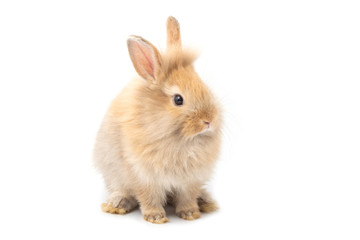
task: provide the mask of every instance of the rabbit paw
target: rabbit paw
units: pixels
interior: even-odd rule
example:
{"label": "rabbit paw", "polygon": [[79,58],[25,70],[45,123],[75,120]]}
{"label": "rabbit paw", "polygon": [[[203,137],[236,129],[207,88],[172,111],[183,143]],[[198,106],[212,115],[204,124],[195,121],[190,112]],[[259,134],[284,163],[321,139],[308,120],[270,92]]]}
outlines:
{"label": "rabbit paw", "polygon": [[122,215],[127,213],[127,210],[123,208],[114,207],[112,204],[113,203],[103,203],[102,206],[102,211],[113,214],[122,214]]}
{"label": "rabbit paw", "polygon": [[218,210],[219,207],[218,206],[216,202],[214,201],[210,201],[200,198],[199,197],[198,202],[199,208],[201,212],[207,213],[212,212]]}
{"label": "rabbit paw", "polygon": [[145,220],[152,223],[160,224],[168,222],[168,220],[165,215],[164,213],[158,213],[154,212],[154,213],[145,214],[144,217]]}
{"label": "rabbit paw", "polygon": [[129,212],[134,208],[137,206],[137,202],[134,198],[130,197],[123,197],[117,192],[113,192],[110,196],[107,202],[102,204],[102,210],[109,213],[116,214],[124,214]]}
{"label": "rabbit paw", "polygon": [[186,220],[194,220],[200,218],[200,212],[198,210],[192,209],[188,209],[190,210],[183,210],[176,213],[178,216]]}

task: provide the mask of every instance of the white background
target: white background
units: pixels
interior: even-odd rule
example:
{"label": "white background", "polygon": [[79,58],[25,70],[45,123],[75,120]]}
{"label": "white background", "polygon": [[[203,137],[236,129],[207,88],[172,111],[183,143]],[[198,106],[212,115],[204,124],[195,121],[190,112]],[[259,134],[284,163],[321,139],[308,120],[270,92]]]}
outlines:
{"label": "white background", "polygon": [[[195,1],[80,1],[13,1],[0,1],[0,205],[0,239],[141,239],[207,239],[211,237],[226,239],[360,239],[360,234],[360,42],[360,9],[357,1]],[[196,64],[196,69],[221,100],[225,110],[225,123],[222,153],[213,180],[209,185],[221,208],[217,213],[203,215],[201,219],[189,222],[177,218],[170,209],[168,224],[156,225],[145,222],[137,210],[125,216],[101,213],[100,205],[107,197],[101,176],[92,167],[91,154],[96,132],[110,101],[135,74],[127,53],[126,37],[131,34],[142,35],[161,49],[165,48],[165,21],[170,14],[180,21],[184,45],[198,47],[203,52]]]}

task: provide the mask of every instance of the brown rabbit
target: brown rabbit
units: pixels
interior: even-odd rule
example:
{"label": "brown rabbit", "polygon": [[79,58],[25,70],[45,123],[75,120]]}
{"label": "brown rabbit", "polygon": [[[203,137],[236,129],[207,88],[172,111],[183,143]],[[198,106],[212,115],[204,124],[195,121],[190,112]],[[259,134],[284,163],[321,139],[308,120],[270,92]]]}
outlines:
{"label": "brown rabbit", "polygon": [[163,223],[168,221],[163,206],[171,200],[176,209],[176,214],[183,219],[192,220],[200,217],[200,212],[210,212],[217,209],[217,205],[204,188],[204,184],[209,180],[213,168],[219,154],[221,138],[221,113],[216,99],[195,72],[192,64],[195,59],[195,54],[182,48],[179,25],[175,17],[169,17],[167,21],[167,48],[164,54],[160,54],[158,50],[148,41],[138,36],[130,36],[127,41],[129,54],[136,71],[140,76],[131,81],[113,101],[105,117],[98,133],[94,151],[95,164],[103,175],[107,188],[110,193],[108,200],[102,206],[103,211],[111,213],[125,214],[139,205],[145,220],[154,223]]}

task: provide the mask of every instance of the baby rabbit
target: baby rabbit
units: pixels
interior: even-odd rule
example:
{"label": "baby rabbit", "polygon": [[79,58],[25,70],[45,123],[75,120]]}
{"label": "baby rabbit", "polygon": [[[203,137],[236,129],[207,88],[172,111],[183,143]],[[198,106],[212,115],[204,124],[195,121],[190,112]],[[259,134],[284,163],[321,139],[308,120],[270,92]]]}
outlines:
{"label": "baby rabbit", "polygon": [[154,223],[164,223],[168,221],[163,205],[172,204],[176,207],[176,214],[183,219],[192,220],[200,217],[200,212],[210,212],[217,209],[217,205],[204,188],[204,184],[209,180],[213,168],[219,154],[221,138],[221,113],[216,99],[196,73],[192,64],[196,57],[194,53],[182,48],[179,23],[174,17],[169,17],[167,21],[167,50],[162,54],[148,41],[138,36],[130,36],[127,41],[129,54],[134,67],[139,76],[132,80],[112,102],[105,116],[97,136],[94,152],[94,158],[95,164],[102,174],[110,195],[106,203],[102,204],[102,210],[110,213],[125,214],[139,205],[145,220]]}

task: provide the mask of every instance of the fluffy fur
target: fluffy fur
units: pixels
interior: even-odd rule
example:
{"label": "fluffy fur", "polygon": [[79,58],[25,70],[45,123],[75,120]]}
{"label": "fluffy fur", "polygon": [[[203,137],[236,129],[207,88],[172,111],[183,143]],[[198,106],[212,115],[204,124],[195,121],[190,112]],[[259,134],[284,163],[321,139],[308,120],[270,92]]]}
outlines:
{"label": "fluffy fur", "polygon": [[[183,219],[192,220],[200,217],[200,211],[209,212],[217,209],[217,205],[203,187],[209,179],[220,149],[221,114],[220,109],[215,98],[196,73],[192,65],[197,55],[192,52],[186,51],[181,47],[180,28],[176,18],[169,17],[167,24],[167,48],[165,53],[160,54],[154,46],[143,38],[136,36],[129,37],[128,42],[129,53],[135,69],[140,76],[131,81],[114,100],[108,110],[98,133],[94,151],[94,159],[97,167],[103,175],[110,196],[107,202],[102,205],[103,212],[125,214],[139,205],[146,221],[157,223],[163,223],[168,221],[163,207],[166,203],[173,204],[176,209],[176,214]],[[185,103],[181,106],[175,105],[173,98],[176,93],[182,95]]]}

